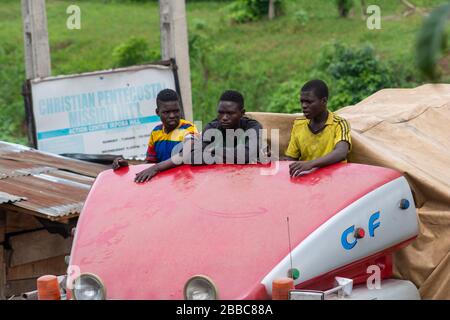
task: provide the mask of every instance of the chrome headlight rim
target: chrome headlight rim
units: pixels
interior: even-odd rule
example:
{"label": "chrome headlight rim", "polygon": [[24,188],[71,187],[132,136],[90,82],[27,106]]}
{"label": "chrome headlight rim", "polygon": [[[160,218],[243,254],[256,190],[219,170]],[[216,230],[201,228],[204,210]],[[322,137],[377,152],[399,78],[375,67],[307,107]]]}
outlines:
{"label": "chrome headlight rim", "polygon": [[106,300],[107,295],[106,294],[106,288],[104,283],[98,275],[91,273],[86,273],[81,273],[78,277],[74,279],[71,290],[71,294],[73,299],[76,300],[78,300],[75,293],[76,289],[75,287],[77,282],[78,281],[83,277],[88,277],[92,279],[98,283],[101,290],[101,292],[103,296],[101,300]]}
{"label": "chrome headlight rim", "polygon": [[187,292],[188,288],[192,281],[199,280],[201,280],[207,282],[211,289],[212,289],[214,297],[210,300],[218,300],[219,298],[219,294],[218,289],[213,280],[209,277],[205,275],[199,274],[200,275],[195,275],[190,278],[189,278],[184,287],[183,293],[185,301],[186,300],[192,300],[188,298],[188,294]]}

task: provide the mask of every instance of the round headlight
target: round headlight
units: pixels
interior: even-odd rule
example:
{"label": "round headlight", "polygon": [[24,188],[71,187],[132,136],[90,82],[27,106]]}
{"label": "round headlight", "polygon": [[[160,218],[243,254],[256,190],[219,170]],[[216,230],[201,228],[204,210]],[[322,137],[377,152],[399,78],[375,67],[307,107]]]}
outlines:
{"label": "round headlight", "polygon": [[213,283],[212,280],[205,276],[199,275],[191,278],[186,284],[184,288],[184,298],[187,300],[217,300],[217,291],[216,287]]}
{"label": "round headlight", "polygon": [[99,277],[93,274],[89,274],[85,273],[76,278],[73,284],[72,294],[74,299],[79,300],[106,300],[106,291],[104,286],[102,282]]}

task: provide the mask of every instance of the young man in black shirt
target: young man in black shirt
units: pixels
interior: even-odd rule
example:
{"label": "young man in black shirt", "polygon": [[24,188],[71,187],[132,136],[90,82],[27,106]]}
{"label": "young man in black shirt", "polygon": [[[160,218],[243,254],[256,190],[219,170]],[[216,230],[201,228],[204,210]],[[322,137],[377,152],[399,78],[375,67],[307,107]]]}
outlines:
{"label": "young man in black shirt", "polygon": [[[218,114],[216,119],[207,124],[204,129],[202,135],[202,164],[225,163],[243,164],[244,163],[256,163],[261,153],[260,131],[262,127],[258,121],[245,117],[244,99],[241,93],[231,90],[227,90],[221,95],[217,110]],[[193,160],[195,164],[200,164],[199,148],[193,148],[196,153]]]}

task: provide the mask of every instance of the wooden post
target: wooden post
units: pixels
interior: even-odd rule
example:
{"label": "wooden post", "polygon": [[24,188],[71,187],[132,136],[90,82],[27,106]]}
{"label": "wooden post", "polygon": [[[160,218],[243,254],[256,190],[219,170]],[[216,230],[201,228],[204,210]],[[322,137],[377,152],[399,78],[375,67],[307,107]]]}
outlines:
{"label": "wooden post", "polygon": [[275,9],[274,0],[269,0],[268,16],[269,20],[273,20],[275,16]]}
{"label": "wooden post", "polygon": [[4,248],[4,244],[6,228],[6,215],[0,208],[0,300],[5,299],[6,297],[6,266],[4,257],[5,255]]}
{"label": "wooden post", "polygon": [[46,11],[45,0],[22,0],[22,10],[24,33],[25,58],[26,74],[26,79],[32,79],[42,77],[46,77],[51,75],[51,64],[49,43],[48,36]]}
{"label": "wooden post", "polygon": [[0,246],[5,241],[6,227],[6,214],[0,207]]}
{"label": "wooden post", "polygon": [[6,297],[6,265],[4,257],[5,255],[4,248],[3,244],[0,244],[0,300],[4,300]]}
{"label": "wooden post", "polygon": [[175,59],[178,69],[178,74],[180,85],[180,91],[183,103],[185,118],[193,122],[191,82],[190,75],[190,68],[187,25],[185,0],[159,0],[160,8],[160,22],[161,44],[161,56],[163,60]]}
{"label": "wooden post", "polygon": [[363,20],[366,20],[367,14],[367,9],[366,0],[362,0],[360,1],[361,3],[361,16]]}

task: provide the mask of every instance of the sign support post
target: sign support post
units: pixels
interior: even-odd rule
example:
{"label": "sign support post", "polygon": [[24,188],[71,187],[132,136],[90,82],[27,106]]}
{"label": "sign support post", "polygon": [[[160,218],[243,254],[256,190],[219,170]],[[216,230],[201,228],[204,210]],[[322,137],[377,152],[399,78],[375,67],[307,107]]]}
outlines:
{"label": "sign support post", "polygon": [[24,38],[24,52],[25,58],[26,80],[23,86],[23,94],[25,102],[27,130],[29,144],[33,147],[37,147],[37,143],[34,134],[35,125],[32,117],[31,108],[31,97],[29,80],[39,78],[47,77],[51,75],[51,60],[49,43],[45,0],[21,0]]}
{"label": "sign support post", "polygon": [[189,54],[187,25],[185,0],[159,0],[160,10],[160,22],[161,44],[161,56],[162,60],[166,60],[175,59],[178,70],[178,74],[180,85],[180,92],[183,104],[184,115],[187,120],[193,121],[192,100]]}
{"label": "sign support post", "polygon": [[47,23],[45,0],[22,0],[22,10],[24,34],[25,57],[26,75],[26,79],[33,79],[43,77],[51,76],[51,62],[48,36]]}

